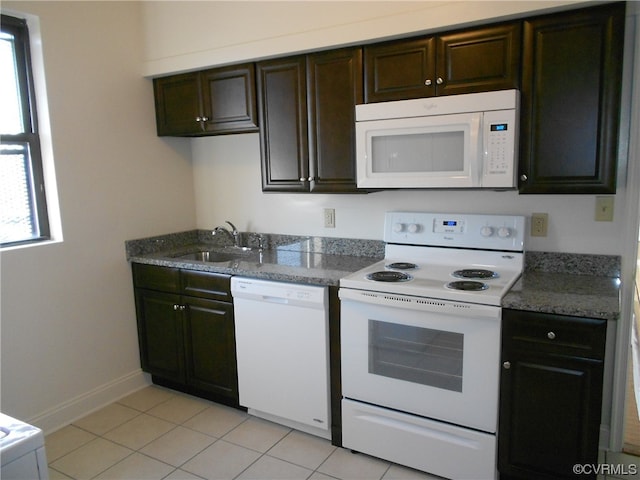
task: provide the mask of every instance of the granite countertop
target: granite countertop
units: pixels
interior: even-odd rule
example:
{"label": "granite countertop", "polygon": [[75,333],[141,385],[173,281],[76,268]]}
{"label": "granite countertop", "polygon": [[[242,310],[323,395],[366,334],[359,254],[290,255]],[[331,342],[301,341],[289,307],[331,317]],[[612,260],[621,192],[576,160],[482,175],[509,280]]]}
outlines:
{"label": "granite countertop", "polygon": [[[179,257],[193,252],[204,251],[224,251],[228,246],[228,239],[214,238],[210,231],[195,230],[126,242],[127,259],[132,262],[281,281],[338,286],[340,278],[375,263],[384,257],[384,242],[373,240],[341,239],[337,238],[262,234],[265,249],[261,252],[257,248],[257,234],[243,233],[243,244],[252,247],[250,253],[225,262],[208,262]],[[503,299],[502,306],[511,309],[612,320],[617,320],[620,312],[620,256],[535,252],[525,252],[525,272]]]}
{"label": "granite countertop", "polygon": [[620,256],[567,254],[542,252],[527,252],[525,258],[525,270],[521,277],[503,299],[502,307],[514,309],[573,316],[617,320],[620,312]]}
{"label": "granite countertop", "polygon": [[303,237],[283,235],[262,234],[266,247],[261,252],[257,247],[257,236],[243,233],[246,241],[242,243],[252,248],[249,252],[236,255],[236,258],[222,262],[201,261],[191,258],[179,258],[192,252],[207,251],[227,253],[233,250],[229,248],[228,243],[213,238],[209,231],[193,231],[126,242],[127,257],[130,262],[243,276],[271,280],[337,286],[341,278],[380,260],[384,255],[384,243],[380,241],[366,240],[338,239],[323,237]]}

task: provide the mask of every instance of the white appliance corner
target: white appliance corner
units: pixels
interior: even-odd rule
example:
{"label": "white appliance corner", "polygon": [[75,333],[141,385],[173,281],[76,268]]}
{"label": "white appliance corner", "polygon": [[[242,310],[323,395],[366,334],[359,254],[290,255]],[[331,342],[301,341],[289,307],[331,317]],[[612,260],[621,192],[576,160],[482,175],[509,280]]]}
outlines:
{"label": "white appliance corner", "polygon": [[52,407],[31,418],[26,420],[30,424],[38,426],[47,435],[103,407],[151,384],[150,377],[140,369],[138,369],[97,387],[91,390]]}

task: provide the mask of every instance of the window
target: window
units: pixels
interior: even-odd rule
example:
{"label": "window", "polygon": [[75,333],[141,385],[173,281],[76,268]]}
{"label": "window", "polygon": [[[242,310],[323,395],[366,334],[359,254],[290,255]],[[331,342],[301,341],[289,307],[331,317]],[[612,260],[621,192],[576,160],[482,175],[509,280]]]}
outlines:
{"label": "window", "polygon": [[0,127],[0,246],[6,246],[33,242],[51,238],[50,234],[45,195],[43,171],[30,55],[29,34],[26,21],[2,14],[0,32]]}

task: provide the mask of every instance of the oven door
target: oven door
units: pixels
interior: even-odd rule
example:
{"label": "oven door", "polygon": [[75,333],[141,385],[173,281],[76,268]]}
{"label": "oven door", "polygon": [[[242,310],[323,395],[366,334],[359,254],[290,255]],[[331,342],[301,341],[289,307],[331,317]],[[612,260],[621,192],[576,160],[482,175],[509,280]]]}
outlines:
{"label": "oven door", "polygon": [[341,301],[342,390],[344,397],[477,429],[486,432],[495,433],[497,424],[501,309],[497,307],[341,288],[339,292]]}

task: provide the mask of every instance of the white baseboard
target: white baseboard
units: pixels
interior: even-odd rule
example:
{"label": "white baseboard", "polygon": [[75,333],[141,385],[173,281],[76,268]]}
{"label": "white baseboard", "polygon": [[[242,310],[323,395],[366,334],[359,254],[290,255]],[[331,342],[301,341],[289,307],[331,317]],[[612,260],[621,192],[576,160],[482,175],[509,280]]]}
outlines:
{"label": "white baseboard", "polygon": [[151,384],[150,377],[140,369],[94,389],[46,410],[38,415],[24,421],[40,428],[47,435],[65,426],[82,417],[134,392]]}

